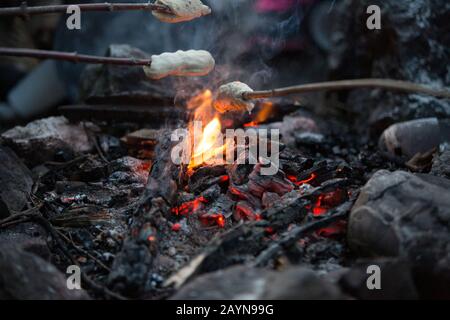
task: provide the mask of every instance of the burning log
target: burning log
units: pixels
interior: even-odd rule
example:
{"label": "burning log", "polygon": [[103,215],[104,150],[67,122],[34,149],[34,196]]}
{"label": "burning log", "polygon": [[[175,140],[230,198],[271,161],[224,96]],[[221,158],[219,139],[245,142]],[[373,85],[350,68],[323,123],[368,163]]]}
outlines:
{"label": "burning log", "polygon": [[65,52],[19,48],[10,48],[0,47],[0,56],[32,57],[33,58],[58,60],[67,61],[75,63],[100,64],[125,65],[128,66],[142,66],[146,75],[151,79],[161,79],[170,76],[202,76],[206,75],[212,71],[215,65],[215,61],[209,52],[202,50],[198,50],[178,51],[174,53],[165,53],[158,55],[152,55],[150,59],[123,58],[111,57],[107,57],[79,54],[76,52]]}
{"label": "burning log", "polygon": [[214,103],[215,109],[221,113],[232,111],[246,111],[251,112],[253,105],[250,101],[255,99],[279,97],[288,95],[327,90],[346,90],[360,88],[379,88],[389,90],[411,93],[418,93],[450,99],[450,91],[443,89],[435,89],[422,85],[406,81],[387,79],[355,79],[353,80],[345,80],[314,83],[262,91],[254,91],[244,83],[238,82],[232,82],[224,85],[219,88],[217,97]]}

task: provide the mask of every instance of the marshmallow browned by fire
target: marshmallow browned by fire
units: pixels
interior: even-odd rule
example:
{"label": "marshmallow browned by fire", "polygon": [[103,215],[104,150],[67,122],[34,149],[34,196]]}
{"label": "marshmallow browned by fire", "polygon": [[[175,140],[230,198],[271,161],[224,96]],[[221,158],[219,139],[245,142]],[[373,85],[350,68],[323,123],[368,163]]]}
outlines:
{"label": "marshmallow browned by fire", "polygon": [[152,13],[155,17],[161,21],[168,23],[176,23],[188,21],[207,15],[211,13],[211,9],[207,6],[203,4],[200,0],[157,0],[154,4],[161,4],[166,6],[170,8],[173,14],[163,13],[165,12],[152,11]]}
{"label": "marshmallow browned by fire", "polygon": [[215,109],[221,113],[224,113],[230,111],[247,111],[250,113],[254,107],[253,103],[244,99],[243,96],[244,93],[253,91],[249,86],[244,83],[237,81],[225,84],[219,88],[217,96],[214,102]]}
{"label": "marshmallow browned by fire", "polygon": [[151,57],[152,61],[150,66],[143,66],[146,76],[152,79],[160,79],[169,76],[203,76],[208,74],[214,69],[215,61],[211,54],[207,51],[201,50],[194,50],[182,51],[180,50],[173,53],[165,53],[158,55],[154,55]]}

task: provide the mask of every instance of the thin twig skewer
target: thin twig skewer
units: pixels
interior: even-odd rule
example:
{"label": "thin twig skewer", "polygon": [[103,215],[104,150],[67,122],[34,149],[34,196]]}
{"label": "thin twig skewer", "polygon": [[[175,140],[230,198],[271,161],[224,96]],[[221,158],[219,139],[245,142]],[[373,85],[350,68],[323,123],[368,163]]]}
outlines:
{"label": "thin twig skewer", "polygon": [[75,63],[100,64],[126,65],[131,66],[151,66],[151,59],[122,58],[112,57],[106,57],[89,55],[79,54],[76,52],[65,52],[42,50],[19,48],[10,48],[0,47],[0,56],[28,57],[42,59],[49,59],[67,61]]}
{"label": "thin twig skewer", "polygon": [[27,17],[33,15],[59,13],[66,13],[69,6],[77,5],[82,12],[102,11],[106,11],[110,12],[115,11],[156,11],[171,14],[172,10],[168,7],[162,4],[146,3],[110,3],[78,4],[58,5],[36,6],[27,6],[25,2],[19,7],[12,7],[0,8],[0,16],[22,16]]}
{"label": "thin twig skewer", "polygon": [[450,91],[444,89],[440,90],[431,88],[426,86],[410,82],[390,79],[357,79],[353,80],[345,80],[325,82],[313,83],[276,89],[260,91],[247,92],[243,93],[243,98],[247,100],[276,97],[318,91],[331,90],[329,91],[345,90],[359,88],[377,88],[414,93],[421,93],[439,97],[450,98]]}

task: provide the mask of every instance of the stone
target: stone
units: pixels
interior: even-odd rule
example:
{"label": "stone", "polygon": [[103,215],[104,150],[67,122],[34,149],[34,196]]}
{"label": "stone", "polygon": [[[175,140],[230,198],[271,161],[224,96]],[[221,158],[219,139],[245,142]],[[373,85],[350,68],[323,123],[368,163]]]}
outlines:
{"label": "stone", "polygon": [[33,185],[33,179],[29,170],[10,148],[0,146],[0,185],[2,186],[0,190],[0,218],[8,216],[11,211],[20,211],[25,207]]}
{"label": "stone", "polygon": [[[330,19],[330,27],[334,30],[332,50],[328,60],[333,74],[345,74],[347,78],[387,78],[400,79],[428,85],[437,88],[449,88],[450,78],[442,62],[450,60],[450,38],[441,36],[447,33],[447,25],[440,21],[450,21],[450,2],[443,0],[422,0],[408,1],[386,0],[350,0],[337,3]],[[450,105],[447,100],[418,94],[402,94],[380,90],[353,90],[348,96],[345,103],[358,113],[355,124],[360,124],[358,129],[367,132],[367,120],[369,118],[371,133],[377,137],[385,128],[396,122],[427,117],[447,118],[450,114]],[[368,30],[366,24],[368,16],[367,9],[371,5],[378,5],[381,9],[382,28],[378,30]]]}
{"label": "stone", "polygon": [[218,300],[220,299],[227,300],[282,299],[339,299],[343,297],[339,289],[331,283],[321,279],[312,271],[301,267],[297,267],[278,272],[268,270],[252,268],[244,266],[234,266],[226,269],[202,275],[192,281],[180,289],[171,299],[176,300],[196,300],[209,299]]}
{"label": "stone", "polygon": [[87,133],[83,126],[70,123],[66,118],[61,117],[51,117],[38,120],[29,123],[24,127],[18,126],[3,133],[0,137],[2,143],[10,147],[22,158],[24,158],[26,164],[33,166],[43,162],[53,160],[55,156],[62,151],[71,155],[87,152],[93,149],[93,145],[89,138]]}
{"label": "stone", "polygon": [[378,256],[399,257],[409,260],[413,265],[413,274],[422,294],[443,297],[450,297],[450,180],[426,174],[413,174],[402,171],[389,172],[385,170],[377,171],[363,188],[350,214],[348,228],[348,244],[353,251],[366,256]]}
{"label": "stone", "polygon": [[[346,270],[339,280],[339,285],[343,291],[355,298],[365,300],[394,300],[405,299],[407,300],[418,299],[419,297],[412,275],[411,264],[407,261],[395,258],[380,258],[373,260],[359,260],[348,270]],[[367,274],[368,267],[374,265],[380,267],[380,280],[381,290],[369,290],[367,284],[368,277],[373,273]]]}
{"label": "stone", "polygon": [[406,160],[410,159],[414,156],[419,153],[423,154],[433,149],[438,147],[440,143],[450,138],[450,122],[443,120],[440,121],[436,118],[424,118],[393,124],[384,131],[379,140],[379,148],[383,151],[388,153],[394,157],[402,158]]}
{"label": "stone", "polygon": [[434,175],[443,177],[448,178],[450,178],[450,144],[442,144],[440,149],[438,153],[436,153],[434,159],[433,157],[432,167],[430,173]]}
{"label": "stone", "polygon": [[26,252],[15,246],[0,244],[0,268],[2,271],[0,274],[0,299],[40,300],[67,300],[90,299],[85,290],[68,290],[66,282],[66,277],[53,265],[32,253]]}

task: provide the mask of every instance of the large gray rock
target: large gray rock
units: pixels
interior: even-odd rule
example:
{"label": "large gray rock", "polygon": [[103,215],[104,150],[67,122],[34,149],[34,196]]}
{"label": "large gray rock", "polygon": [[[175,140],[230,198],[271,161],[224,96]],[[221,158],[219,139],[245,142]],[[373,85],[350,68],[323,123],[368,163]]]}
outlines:
{"label": "large gray rock", "polygon": [[450,295],[450,180],[425,174],[417,175],[401,171],[391,172],[381,170],[376,172],[363,188],[350,214],[348,229],[348,242],[352,250],[366,256],[398,256],[406,259],[413,264],[415,278],[424,295]]}
{"label": "large gray rock", "polygon": [[171,299],[178,300],[186,299],[191,300],[211,299],[215,300],[226,299],[241,299],[245,300],[264,299],[289,299],[294,300],[311,299],[315,300],[330,299],[342,299],[343,297],[338,288],[330,282],[321,279],[312,271],[305,268],[294,268],[279,272],[272,271],[241,266],[235,266],[227,269],[218,271],[200,276],[177,292]]}
{"label": "large gray rock", "polygon": [[2,207],[0,210],[0,218],[9,215],[10,210],[17,211],[21,211],[27,202],[33,184],[33,180],[31,176],[31,172],[27,168],[16,155],[13,151],[8,148],[0,146],[0,203]]}
{"label": "large gray rock", "polygon": [[[397,258],[381,258],[373,260],[361,260],[356,262],[351,268],[345,272],[339,280],[339,284],[342,289],[354,298],[366,300],[392,300],[405,299],[409,300],[418,298],[419,296],[413,280],[410,263]],[[367,285],[368,278],[371,274],[367,273],[368,267],[374,265],[380,267],[380,290],[369,289]]]}
{"label": "large gray rock", "polygon": [[0,136],[1,142],[11,147],[20,157],[24,158],[27,164],[34,165],[47,161],[52,160],[56,153],[63,151],[68,153],[75,154],[89,151],[93,148],[93,144],[86,131],[81,125],[72,124],[64,117],[50,117],[31,122],[24,126],[18,126],[5,132]]}
{"label": "large gray rock", "polygon": [[0,299],[40,300],[87,299],[89,298],[84,290],[68,290],[66,282],[66,278],[56,267],[37,256],[31,253],[26,252],[16,246],[7,246],[0,243]]}
{"label": "large gray rock", "polygon": [[[444,62],[450,60],[450,41],[448,24],[443,21],[450,21],[450,2],[443,0],[419,0],[409,1],[387,0],[344,0],[337,3],[333,15],[334,45],[329,61],[336,74],[347,77],[393,78],[422,83],[438,88],[448,88],[450,84],[449,69]],[[372,90],[368,92],[356,90],[351,92],[346,102],[360,114],[362,120],[354,123],[362,123],[360,130],[367,130],[367,118],[371,122],[373,133],[378,134],[391,124],[400,121],[421,118],[450,116],[450,105],[447,100],[416,94],[403,94]],[[381,9],[381,30],[368,30],[366,23],[369,16],[366,11],[369,5],[378,5]]]}

